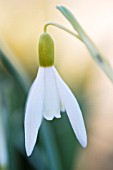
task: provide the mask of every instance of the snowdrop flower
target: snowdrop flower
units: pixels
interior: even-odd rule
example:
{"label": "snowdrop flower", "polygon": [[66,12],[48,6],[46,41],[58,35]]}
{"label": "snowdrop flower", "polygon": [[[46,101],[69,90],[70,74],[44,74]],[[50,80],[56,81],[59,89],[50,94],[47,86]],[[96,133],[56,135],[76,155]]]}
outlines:
{"label": "snowdrop flower", "polygon": [[48,33],[43,33],[40,38],[39,43],[39,61],[40,65],[37,76],[33,83],[29,92],[29,93],[26,105],[25,118],[25,146],[28,157],[32,153],[34,146],[36,142],[38,131],[42,121],[43,116],[46,120],[51,120],[55,117],[56,118],[60,118],[61,116],[60,111],[63,112],[66,110],[69,119],[75,134],[77,138],[83,147],[86,147],[87,143],[87,139],[85,127],[81,111],[76,99],[68,87],[65,83],[61,78],[53,65],[54,65],[54,44],[52,39]]}

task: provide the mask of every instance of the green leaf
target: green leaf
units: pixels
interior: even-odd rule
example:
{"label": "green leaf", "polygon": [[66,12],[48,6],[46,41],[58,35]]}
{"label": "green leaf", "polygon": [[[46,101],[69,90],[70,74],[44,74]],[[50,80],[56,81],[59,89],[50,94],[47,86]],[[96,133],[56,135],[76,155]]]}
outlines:
{"label": "green leaf", "polygon": [[0,42],[0,60],[7,70],[10,75],[11,75],[13,79],[16,83],[18,87],[19,87],[25,91],[26,94],[27,92],[28,85],[29,83],[30,85],[29,80],[25,72],[19,63],[17,59],[16,61],[16,58],[10,50],[6,45]]}
{"label": "green leaf", "polygon": [[0,170],[7,170],[7,167],[0,166]]}
{"label": "green leaf", "polygon": [[54,132],[51,126],[50,127],[50,123],[45,120],[43,120],[43,123],[41,129],[41,133],[42,141],[44,144],[45,149],[48,154],[47,157],[48,155],[49,170],[62,170],[62,167],[60,154],[59,150],[57,146],[57,142],[55,140]]}
{"label": "green leaf", "polygon": [[82,40],[83,43],[85,44],[91,55],[95,61],[100,67],[113,83],[113,70],[110,65],[109,63],[102,55],[91,40],[80,25],[74,16],[66,7],[62,6],[57,6],[57,8],[66,18],[71,24],[76,32],[77,32]]}

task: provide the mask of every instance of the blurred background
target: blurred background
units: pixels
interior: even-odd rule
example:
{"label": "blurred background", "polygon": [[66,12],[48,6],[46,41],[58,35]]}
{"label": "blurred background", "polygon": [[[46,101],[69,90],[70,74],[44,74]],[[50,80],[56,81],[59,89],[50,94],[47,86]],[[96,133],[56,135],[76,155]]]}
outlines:
{"label": "blurred background", "polygon": [[44,24],[49,21],[60,23],[70,29],[72,29],[70,25],[56,8],[56,5],[63,5],[68,7],[74,14],[83,28],[93,41],[101,52],[106,57],[113,67],[113,7],[113,0],[97,0],[93,1],[87,0],[29,0],[11,0],[0,0],[0,170],[84,170],[113,170],[113,85],[101,70],[94,62],[86,48],[81,42],[65,32],[52,26],[48,27],[48,31],[52,36],[55,43],[55,52],[56,58],[55,65],[61,76],[68,85],[77,98],[81,108],[87,129],[88,139],[88,145],[86,149],[82,149],[79,143],[78,143],[65,113],[62,114],[62,118],[59,120],[48,121],[44,120],[41,126],[39,133],[38,140],[32,155],[29,157],[26,156],[24,144],[24,111],[26,98],[29,88],[37,73],[39,64],[38,61],[38,42],[40,35],[43,31]]}

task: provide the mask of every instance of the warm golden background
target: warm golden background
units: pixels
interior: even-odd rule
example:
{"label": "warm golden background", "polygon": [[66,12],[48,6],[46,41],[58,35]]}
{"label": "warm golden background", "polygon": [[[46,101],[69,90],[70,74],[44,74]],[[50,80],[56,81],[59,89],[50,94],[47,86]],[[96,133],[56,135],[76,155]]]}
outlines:
{"label": "warm golden background", "polygon": [[[94,62],[86,48],[81,42],[65,32],[54,27],[50,26],[48,29],[54,39],[55,43],[56,60],[55,64],[60,74],[82,103],[83,112],[85,119],[88,135],[88,145],[86,149],[79,149],[79,152],[72,164],[72,170],[113,170],[113,86],[106,76]],[[109,61],[113,65],[113,1],[111,0],[48,0],[0,0],[0,42],[9,48],[17,58],[28,75],[33,79],[37,73],[38,63],[38,54],[37,49],[39,36],[42,33],[44,24],[49,21],[60,23],[71,29],[71,26],[55,7],[58,5],[63,5],[69,7],[75,15],[81,25],[94,42],[98,48]]]}

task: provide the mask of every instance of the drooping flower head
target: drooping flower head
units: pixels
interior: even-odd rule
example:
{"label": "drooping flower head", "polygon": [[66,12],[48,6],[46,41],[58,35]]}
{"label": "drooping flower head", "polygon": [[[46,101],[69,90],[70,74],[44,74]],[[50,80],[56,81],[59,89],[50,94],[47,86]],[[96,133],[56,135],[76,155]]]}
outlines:
{"label": "drooping flower head", "polygon": [[55,118],[60,118],[61,116],[60,111],[64,112],[65,111],[66,111],[74,132],[78,140],[84,148],[87,144],[87,139],[85,127],[81,111],[76,99],[68,87],[59,75],[54,66],[54,43],[51,37],[48,33],[43,33],[40,38],[39,43],[39,64],[40,64],[37,76],[34,81],[30,89],[29,94],[27,100],[25,114],[25,146],[28,157],[32,152],[35,145],[38,133],[39,128],[41,124],[42,120],[43,117],[48,120],[52,120],[55,116]]}

